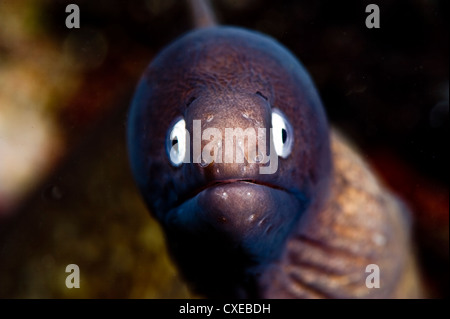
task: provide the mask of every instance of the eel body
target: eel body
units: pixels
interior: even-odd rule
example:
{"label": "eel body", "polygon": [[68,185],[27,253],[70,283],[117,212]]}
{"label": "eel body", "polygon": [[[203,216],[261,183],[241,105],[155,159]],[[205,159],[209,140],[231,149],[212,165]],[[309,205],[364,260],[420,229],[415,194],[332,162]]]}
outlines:
{"label": "eel body", "polygon": [[[151,212],[160,223],[165,233],[169,249],[182,274],[196,292],[211,297],[264,298],[416,298],[421,296],[421,288],[410,238],[411,225],[408,208],[380,183],[367,165],[342,136],[330,128],[319,94],[306,70],[293,54],[274,39],[261,33],[236,27],[211,26],[210,19],[203,19],[205,27],[190,31],[163,49],[146,70],[137,88],[129,114],[128,139],[131,167],[137,184]],[[379,285],[373,286],[373,271],[378,271]]]}

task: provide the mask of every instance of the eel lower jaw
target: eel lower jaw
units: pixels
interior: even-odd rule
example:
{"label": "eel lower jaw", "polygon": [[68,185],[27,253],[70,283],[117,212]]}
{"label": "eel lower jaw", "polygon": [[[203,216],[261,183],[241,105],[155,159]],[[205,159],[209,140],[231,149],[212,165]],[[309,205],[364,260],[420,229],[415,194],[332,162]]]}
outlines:
{"label": "eel lower jaw", "polygon": [[172,234],[172,240],[182,246],[192,243],[185,248],[193,247],[207,251],[214,249],[208,245],[212,245],[217,249],[225,251],[231,249],[240,249],[244,255],[258,263],[272,259],[280,252],[283,244],[302,212],[302,205],[295,195],[282,188],[268,184],[239,179],[235,180],[218,181],[200,189],[191,197],[169,211],[164,217],[164,224],[168,233]]}

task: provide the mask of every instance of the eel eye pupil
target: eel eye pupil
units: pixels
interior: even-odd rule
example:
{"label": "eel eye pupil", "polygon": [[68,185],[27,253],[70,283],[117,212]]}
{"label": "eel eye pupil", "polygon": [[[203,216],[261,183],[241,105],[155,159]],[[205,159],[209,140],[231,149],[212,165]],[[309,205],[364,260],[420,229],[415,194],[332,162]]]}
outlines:
{"label": "eel eye pupil", "polygon": [[282,140],[283,144],[285,144],[287,140],[287,133],[286,129],[283,128],[282,131]]}
{"label": "eel eye pupil", "polygon": [[172,147],[175,147],[175,150],[178,151],[178,138],[175,137],[172,141]]}

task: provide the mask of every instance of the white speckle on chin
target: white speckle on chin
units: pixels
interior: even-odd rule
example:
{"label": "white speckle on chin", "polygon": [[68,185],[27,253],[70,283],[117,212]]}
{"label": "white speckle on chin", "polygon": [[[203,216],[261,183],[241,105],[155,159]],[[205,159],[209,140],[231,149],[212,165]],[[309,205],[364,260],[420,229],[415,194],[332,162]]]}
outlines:
{"label": "white speckle on chin", "polygon": [[247,192],[247,196],[251,196],[251,193],[249,192]]}
{"label": "white speckle on chin", "polygon": [[225,199],[229,198],[228,197],[228,194],[225,192],[222,193],[222,198]]}
{"label": "white speckle on chin", "polygon": [[372,239],[374,243],[378,246],[384,246],[386,244],[386,240],[385,236],[384,236],[380,234],[377,233],[373,235]]}

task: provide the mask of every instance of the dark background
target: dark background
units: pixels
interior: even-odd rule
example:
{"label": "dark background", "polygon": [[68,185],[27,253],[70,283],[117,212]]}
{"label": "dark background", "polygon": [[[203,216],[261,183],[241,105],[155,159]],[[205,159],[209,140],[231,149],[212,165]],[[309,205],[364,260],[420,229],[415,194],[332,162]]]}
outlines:
{"label": "dark background", "polygon": [[[41,1],[36,13],[39,32],[69,51],[79,65],[81,85],[59,110],[49,115],[58,123],[66,149],[54,169],[17,206],[8,218],[0,219],[0,297],[191,297],[168,257],[159,228],[144,207],[130,176],[126,154],[125,135],[127,112],[134,88],[145,67],[162,47],[191,28],[190,12],[184,1]],[[448,1],[313,1],[241,1],[219,0],[213,2],[218,19],[222,24],[242,26],[269,34],[285,45],[300,59],[312,76],[321,95],[331,124],[348,135],[387,185],[400,195],[414,211],[415,233],[418,255],[433,296],[448,296],[448,132],[448,103],[449,95],[448,72]],[[86,283],[76,292],[65,288],[65,264],[78,263]],[[78,3],[81,13],[81,29],[67,29],[65,8],[68,3]],[[365,8],[368,3],[378,4],[381,14],[381,29],[367,29]],[[0,53],[8,57],[8,45],[0,41]]]}

